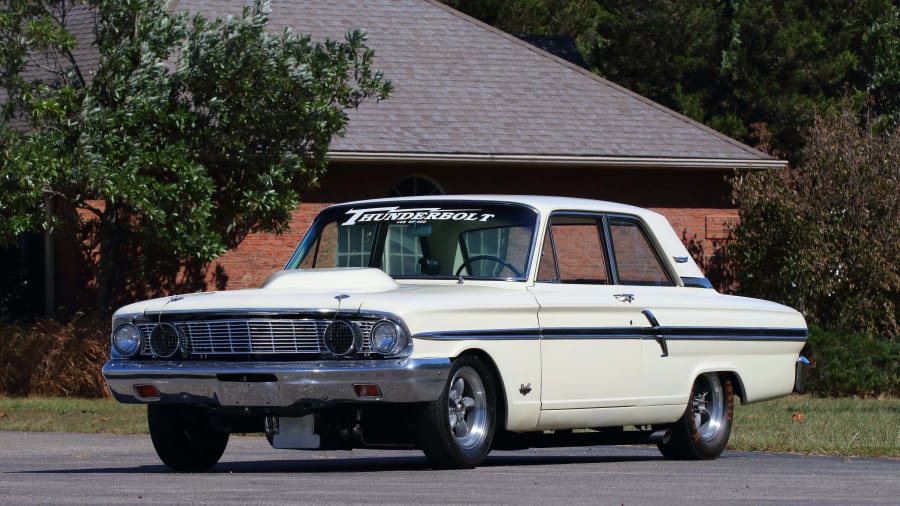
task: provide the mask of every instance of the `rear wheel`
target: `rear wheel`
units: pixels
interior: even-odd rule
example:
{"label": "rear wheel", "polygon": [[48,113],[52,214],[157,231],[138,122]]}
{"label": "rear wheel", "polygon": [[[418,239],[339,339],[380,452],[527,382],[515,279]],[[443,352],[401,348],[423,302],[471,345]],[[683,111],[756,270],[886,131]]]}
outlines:
{"label": "rear wheel", "polygon": [[152,442],[159,457],[165,465],[177,472],[198,472],[208,470],[218,462],[226,447],[230,434],[218,428],[214,422],[214,415],[207,410],[198,407],[183,405],[148,404],[148,424]]}
{"label": "rear wheel", "polygon": [[716,373],[706,373],[696,379],[693,386],[685,413],[671,428],[671,437],[667,443],[657,445],[665,458],[686,460],[715,459],[726,449],[733,422],[734,394],[731,379],[722,378]]}
{"label": "rear wheel", "polygon": [[480,464],[491,448],[496,422],[496,385],[492,374],[480,359],[474,356],[464,356],[454,361],[451,367],[448,380],[439,399],[422,407],[418,427],[420,445],[434,468],[471,468]]}

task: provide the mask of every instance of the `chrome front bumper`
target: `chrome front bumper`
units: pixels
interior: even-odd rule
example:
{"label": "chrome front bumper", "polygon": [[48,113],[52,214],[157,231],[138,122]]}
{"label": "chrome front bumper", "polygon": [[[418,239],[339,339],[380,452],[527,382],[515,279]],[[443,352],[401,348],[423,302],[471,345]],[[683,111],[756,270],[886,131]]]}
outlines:
{"label": "chrome front bumper", "polygon": [[[439,397],[450,367],[449,359],[352,360],[338,361],[264,362],[178,361],[141,361],[114,359],[104,365],[102,372],[115,398],[122,403],[166,402],[248,407],[284,407],[306,402],[416,402],[433,401]],[[354,385],[377,385],[381,395],[358,396]],[[159,396],[143,398],[136,387],[154,386]]]}

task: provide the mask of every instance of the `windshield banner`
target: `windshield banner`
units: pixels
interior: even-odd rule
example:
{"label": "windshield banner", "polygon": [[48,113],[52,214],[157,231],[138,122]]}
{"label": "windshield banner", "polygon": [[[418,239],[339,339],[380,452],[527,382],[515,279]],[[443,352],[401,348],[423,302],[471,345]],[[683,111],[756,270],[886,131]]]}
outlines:
{"label": "windshield banner", "polygon": [[398,206],[390,207],[362,209],[352,209],[346,212],[350,217],[340,225],[346,226],[364,222],[376,222],[387,221],[400,224],[425,223],[431,221],[455,221],[486,222],[495,217],[495,214],[487,213],[480,209],[445,209],[437,207],[433,208],[402,208]]}

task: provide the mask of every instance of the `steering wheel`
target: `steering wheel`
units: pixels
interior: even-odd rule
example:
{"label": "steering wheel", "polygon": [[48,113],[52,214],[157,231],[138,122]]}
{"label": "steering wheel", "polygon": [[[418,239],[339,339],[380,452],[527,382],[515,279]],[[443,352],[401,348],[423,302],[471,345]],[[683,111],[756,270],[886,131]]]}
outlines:
{"label": "steering wheel", "polygon": [[459,276],[463,269],[470,266],[473,263],[477,261],[488,260],[498,263],[509,270],[517,277],[523,277],[522,273],[510,263],[498,257],[490,255],[476,255],[478,256],[471,257],[460,265],[455,274],[457,276]]}

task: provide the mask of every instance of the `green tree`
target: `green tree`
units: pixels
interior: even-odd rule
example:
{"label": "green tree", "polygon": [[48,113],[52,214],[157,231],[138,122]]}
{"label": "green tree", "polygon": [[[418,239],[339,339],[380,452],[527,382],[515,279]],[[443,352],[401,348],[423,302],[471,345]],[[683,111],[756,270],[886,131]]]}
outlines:
{"label": "green tree", "polygon": [[[107,308],[116,293],[159,293],[185,274],[184,267],[199,267],[239,243],[252,231],[282,232],[303,191],[315,185],[326,167],[326,153],[331,139],[345,130],[348,110],[370,99],[387,99],[391,86],[372,66],[373,52],[365,46],[365,32],[349,31],[344,41],[313,42],[309,36],[267,31],[269,3],[258,0],[241,15],[218,20],[173,12],[166,3],[153,0],[9,0],[0,10],[0,51],[4,56],[0,77],[5,93],[0,141],[0,239],[7,241],[24,231],[69,226],[93,241],[84,245],[98,285],[97,307]],[[91,19],[92,40],[78,40],[72,27]]]}
{"label": "green tree", "polygon": [[512,33],[554,33],[575,36],[586,61],[598,74],[742,141],[754,143],[756,130],[763,125],[773,136],[770,144],[782,155],[795,159],[804,144],[803,132],[811,126],[815,111],[838,110],[845,94],[854,97],[856,110],[875,115],[881,128],[890,128],[900,117],[900,6],[890,0],[863,0],[852,2],[837,0],[598,0],[591,2],[575,0],[495,0],[484,2],[449,0],[445,2]]}
{"label": "green tree", "polygon": [[607,42],[597,30],[602,19],[609,14],[596,0],[441,0],[446,4],[508,33],[519,35],[565,35],[573,38],[584,55],[593,51],[595,47],[603,45]]}
{"label": "green tree", "polygon": [[849,103],[845,102],[838,112],[816,119],[806,135],[802,164],[792,169],[745,175],[735,180],[735,199],[742,220],[735,232],[735,242],[728,247],[728,255],[743,293],[770,298],[800,308],[811,321],[830,328],[844,328],[892,338],[900,337],[900,263],[900,151],[900,129],[888,134],[875,132],[871,124],[861,126]]}

